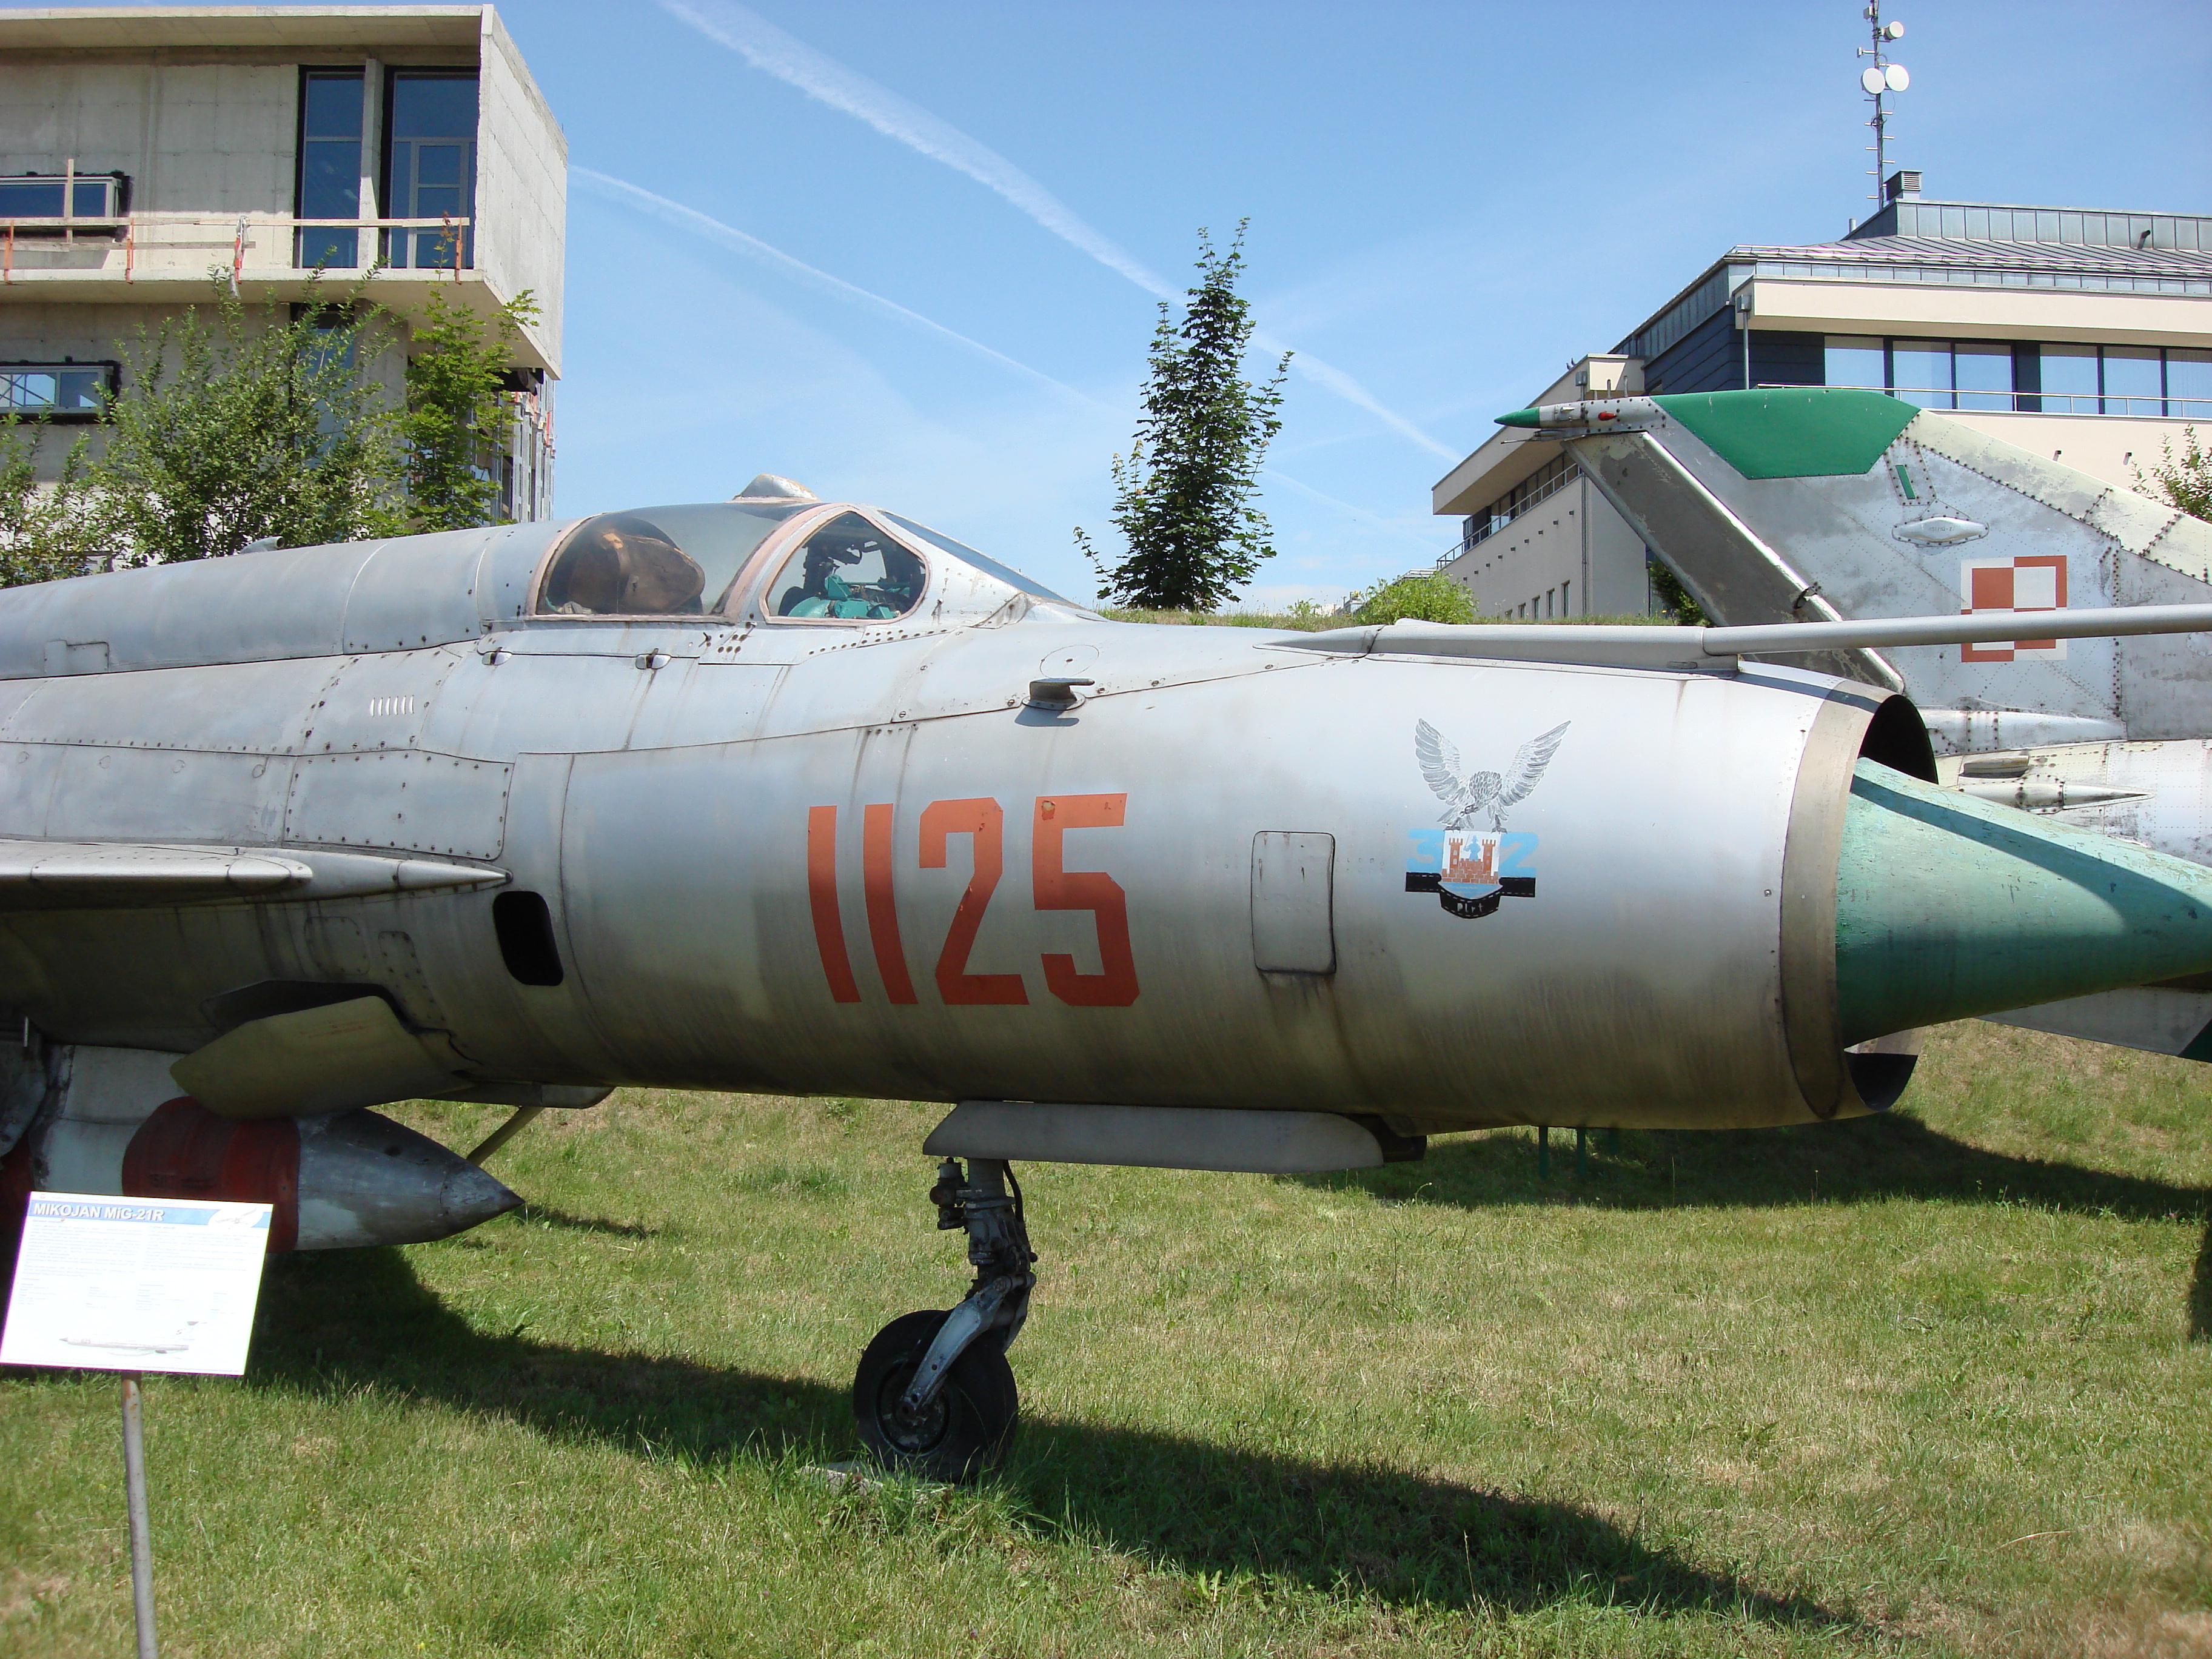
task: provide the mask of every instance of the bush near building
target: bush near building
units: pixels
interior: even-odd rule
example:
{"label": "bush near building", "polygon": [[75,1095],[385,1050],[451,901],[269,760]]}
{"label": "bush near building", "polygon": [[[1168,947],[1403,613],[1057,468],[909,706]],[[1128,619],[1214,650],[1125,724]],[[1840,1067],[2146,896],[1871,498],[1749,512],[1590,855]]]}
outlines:
{"label": "bush near building", "polygon": [[536,316],[535,301],[525,293],[486,322],[433,292],[428,325],[413,331],[404,406],[397,409],[361,368],[401,326],[353,286],[337,301],[287,307],[268,298],[255,317],[217,272],[210,306],[190,307],[121,349],[130,368],[124,390],[105,400],[101,447],[88,433],[71,447],[59,482],[42,487],[33,478],[39,423],[0,422],[0,586],[126,566],[227,556],[263,539],[294,547],[487,525],[498,518],[497,454],[504,374],[516,334]]}
{"label": "bush near building", "polygon": [[1361,624],[1383,624],[1405,620],[1462,624],[1473,623],[1481,619],[1471,596],[1462,584],[1438,570],[1413,573],[1351,597],[1353,618]]}

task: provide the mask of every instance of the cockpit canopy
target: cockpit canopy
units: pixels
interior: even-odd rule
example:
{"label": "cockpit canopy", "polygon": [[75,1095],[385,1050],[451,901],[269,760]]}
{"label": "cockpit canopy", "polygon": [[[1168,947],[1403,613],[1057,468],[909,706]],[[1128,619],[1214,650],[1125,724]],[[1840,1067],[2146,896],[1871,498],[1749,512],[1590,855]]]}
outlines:
{"label": "cockpit canopy", "polygon": [[1082,614],[1084,609],[969,547],[900,516],[846,504],[741,498],[734,501],[653,507],[599,515],[577,523],[553,548],[537,585],[533,612],[541,617],[636,618],[697,617],[817,625],[892,621],[927,608],[933,619],[990,617],[1022,595]]}
{"label": "cockpit canopy", "polygon": [[890,620],[909,612],[920,601],[928,574],[922,559],[859,514],[847,511],[812,529],[791,552],[777,575],[769,580],[761,598],[779,617]]}

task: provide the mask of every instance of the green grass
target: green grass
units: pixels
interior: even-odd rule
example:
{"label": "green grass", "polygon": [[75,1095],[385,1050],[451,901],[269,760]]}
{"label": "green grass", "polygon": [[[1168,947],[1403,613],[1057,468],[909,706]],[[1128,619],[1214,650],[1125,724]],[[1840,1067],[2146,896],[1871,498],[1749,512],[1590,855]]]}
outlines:
{"label": "green grass", "polygon": [[[2182,1063],[1972,1024],[1939,1031],[1905,1114],[1765,1134],[1629,1134],[1577,1178],[1568,1136],[1542,1182],[1525,1132],[1437,1142],[1425,1163],[1311,1181],[1038,1166],[1024,1180],[1043,1282],[1014,1355],[1026,1416],[1012,1466],[980,1491],[839,1490],[809,1467],[854,1455],[845,1390],[860,1346],[891,1315],[954,1298],[965,1281],[957,1237],[933,1231],[922,1106],[633,1094],[532,1127],[495,1165],[531,1206],[432,1247],[282,1259],[270,1266],[252,1369],[243,1381],[151,1380],[147,1419],[167,1653],[176,1655],[2196,1654],[2212,1647],[2212,1270],[2204,1071]],[[106,1656],[128,1650],[129,1607],[112,1379],[16,1370],[0,1376],[0,1653]],[[493,1115],[421,1105],[409,1118],[465,1146]]]}

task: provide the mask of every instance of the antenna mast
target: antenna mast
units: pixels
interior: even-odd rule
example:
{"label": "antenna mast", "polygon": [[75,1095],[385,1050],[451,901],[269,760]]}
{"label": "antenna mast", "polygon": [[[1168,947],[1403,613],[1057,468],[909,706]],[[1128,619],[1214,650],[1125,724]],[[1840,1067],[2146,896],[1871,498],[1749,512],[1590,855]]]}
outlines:
{"label": "antenna mast", "polygon": [[1869,26],[1872,46],[1858,49],[1856,56],[1872,58],[1872,64],[1861,71],[1860,84],[1873,103],[1873,113],[1868,124],[1872,128],[1875,142],[1869,147],[1875,157],[1870,198],[1878,212],[1883,204],[1884,180],[1887,173],[1887,150],[1888,111],[1884,100],[1887,93],[1900,93],[1910,86],[1910,76],[1903,65],[1889,62],[1884,53],[1888,44],[1902,38],[1905,29],[1901,21],[1883,22],[1881,15],[1881,0],[1869,0],[1863,13]]}

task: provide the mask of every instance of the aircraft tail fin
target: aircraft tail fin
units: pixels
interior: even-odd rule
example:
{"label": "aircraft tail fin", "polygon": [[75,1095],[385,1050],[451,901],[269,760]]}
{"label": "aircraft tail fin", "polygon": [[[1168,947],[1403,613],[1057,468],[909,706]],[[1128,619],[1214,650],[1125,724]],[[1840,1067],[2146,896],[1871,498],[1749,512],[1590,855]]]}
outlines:
{"label": "aircraft tail fin", "polygon": [[1716,622],[1734,625],[1926,615],[1946,611],[2021,615],[2021,638],[1980,647],[1905,647],[1807,662],[1910,693],[1942,737],[1966,720],[1978,711],[2033,711],[2042,725],[2014,720],[2021,742],[2183,735],[2212,694],[2212,660],[2199,645],[2179,639],[2076,641],[2036,636],[2035,615],[2061,610],[2212,601],[2212,525],[1997,435],[2000,429],[2040,442],[2042,426],[2021,414],[1927,411],[1875,391],[1778,387],[1758,391],[1601,399],[1519,412],[1506,421],[1564,443],[1599,489]]}

